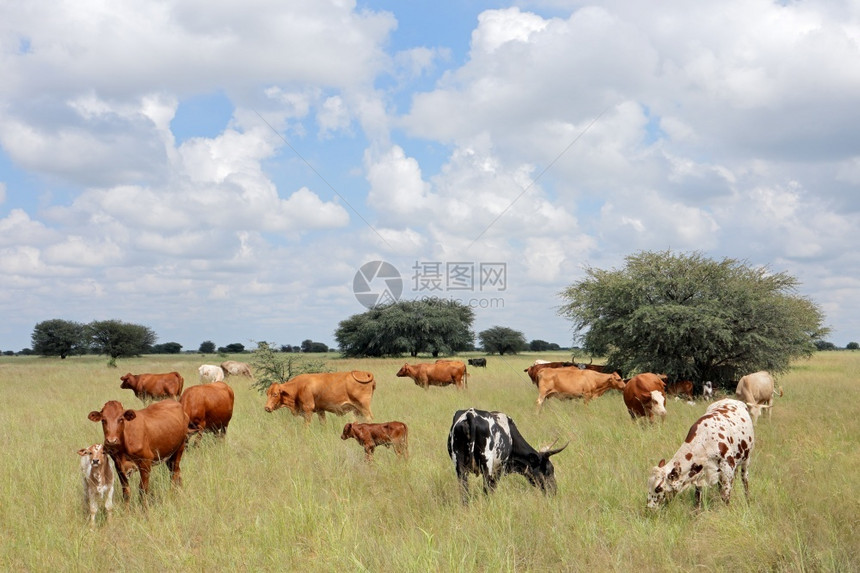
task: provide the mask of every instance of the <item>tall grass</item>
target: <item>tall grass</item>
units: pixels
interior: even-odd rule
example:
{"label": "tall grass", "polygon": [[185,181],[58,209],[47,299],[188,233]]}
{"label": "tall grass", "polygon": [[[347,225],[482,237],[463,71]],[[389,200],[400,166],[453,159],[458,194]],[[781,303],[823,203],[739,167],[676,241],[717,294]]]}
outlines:
{"label": "tall grass", "polygon": [[[329,360],[331,370],[366,369],[376,374],[377,388],[372,405],[376,421],[401,420],[410,426],[410,460],[405,463],[385,448],[377,450],[375,463],[368,464],[355,440],[340,441],[342,426],[354,418],[329,415],[325,427],[315,418],[310,426],[282,409],[269,415],[263,410],[264,398],[244,378],[230,378],[236,394],[235,414],[224,444],[210,437],[187,450],[182,463],[184,486],[172,490],[165,467],[153,470],[153,501],[143,510],[135,498],[129,506],[119,503],[113,520],[91,529],[86,525],[76,450],[102,439],[100,425],[88,421],[87,414],[114,398],[130,408],[142,407],[130,391],[119,389],[119,377],[127,371],[179,371],[193,385],[200,356],[150,356],[120,361],[118,369],[107,368],[102,357],[75,357],[64,360],[17,357],[0,358],[0,448],[0,570],[118,570],[507,571],[689,571],[693,569],[743,571],[849,571],[860,569],[860,353],[818,353],[778,380],[786,393],[758,423],[751,467],[751,501],[747,503],[739,486],[727,507],[710,491],[703,512],[695,513],[691,491],[681,495],[656,514],[644,511],[647,474],[661,457],[671,457],[706,404],[670,400],[668,420],[653,426],[631,423],[619,394],[613,391],[591,402],[548,400],[540,414],[535,413],[536,389],[522,371],[535,356],[491,357],[487,369],[470,368],[469,389],[433,388],[426,391],[394,375],[405,359]],[[554,457],[559,494],[546,498],[519,476],[507,476],[493,495],[483,496],[478,478],[470,480],[471,503],[462,506],[445,442],[454,411],[469,406],[506,411],[533,445],[571,442],[566,450]]]}

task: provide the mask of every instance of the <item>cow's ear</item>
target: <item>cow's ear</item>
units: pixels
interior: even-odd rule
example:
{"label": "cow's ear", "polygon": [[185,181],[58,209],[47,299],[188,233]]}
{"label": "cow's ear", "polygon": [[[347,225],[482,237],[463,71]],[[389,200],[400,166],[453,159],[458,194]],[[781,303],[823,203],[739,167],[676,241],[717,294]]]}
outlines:
{"label": "cow's ear", "polygon": [[98,422],[102,420],[102,416],[100,412],[96,411],[91,411],[88,415],[88,419],[94,422]]}
{"label": "cow's ear", "polygon": [[134,410],[128,409],[123,414],[123,418],[128,421],[132,421],[136,418],[136,414]]}
{"label": "cow's ear", "polygon": [[665,464],[666,463],[665,459],[661,459],[657,467],[662,468]]}
{"label": "cow's ear", "polygon": [[78,455],[82,456],[86,455],[87,451],[87,449],[82,448],[77,451]]}

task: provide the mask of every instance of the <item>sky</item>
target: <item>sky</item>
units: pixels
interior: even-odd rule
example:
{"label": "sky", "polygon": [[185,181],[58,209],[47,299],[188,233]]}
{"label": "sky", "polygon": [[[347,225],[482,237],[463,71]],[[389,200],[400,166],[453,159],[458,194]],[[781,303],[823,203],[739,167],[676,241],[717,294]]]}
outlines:
{"label": "sky", "polygon": [[557,313],[560,290],[584,278],[586,268],[620,269],[628,256],[641,251],[699,252],[714,259],[732,258],[798,278],[797,294],[812,299],[824,311],[831,341],[841,347],[860,338],[860,46],[860,3],[844,0],[679,2],[545,0],[530,2],[347,0],[158,1],[127,3],[10,1],[0,7],[0,350],[29,348],[34,325],[43,320],[122,320],[152,327],[160,343],[176,342],[193,351],[203,342],[298,344],[306,338],[332,345],[338,322],[366,310],[369,298],[410,300],[435,295],[474,307],[476,333],[499,324],[566,347],[574,342],[572,324]]}

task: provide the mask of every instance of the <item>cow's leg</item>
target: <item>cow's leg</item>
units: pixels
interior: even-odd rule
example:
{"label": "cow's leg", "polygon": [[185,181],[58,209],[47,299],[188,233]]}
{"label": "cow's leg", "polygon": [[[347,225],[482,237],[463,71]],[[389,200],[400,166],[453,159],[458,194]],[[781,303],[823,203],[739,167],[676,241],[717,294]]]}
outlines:
{"label": "cow's leg", "polygon": [[98,500],[96,494],[95,496],[93,491],[89,491],[89,484],[85,493],[85,501],[87,505],[89,514],[89,521],[90,527],[94,527],[96,518],[96,515],[98,511]]}
{"label": "cow's leg", "polygon": [[147,497],[149,493],[149,480],[152,467],[152,462],[149,460],[141,460],[138,465],[138,469],[140,474],[139,495],[140,500],[143,504],[147,504]]}
{"label": "cow's leg", "polygon": [[744,490],[746,500],[749,502],[749,494],[748,471],[748,466],[749,458],[740,463],[740,467],[738,468],[740,472]]}
{"label": "cow's leg", "polygon": [[130,500],[130,489],[128,476],[123,469],[123,460],[113,455],[111,455],[114,462],[115,469],[121,485],[123,498],[124,502],[128,503]]}
{"label": "cow's leg", "polygon": [[180,487],[182,486],[182,480],[180,464],[181,459],[184,452],[185,445],[184,444],[166,460],[166,464],[171,474],[171,482],[173,486]]}
{"label": "cow's leg", "polygon": [[703,501],[702,496],[702,488],[698,486],[695,486],[695,506],[697,510],[701,510]]}
{"label": "cow's leg", "polygon": [[105,505],[106,521],[110,521],[112,516],[113,506],[113,485],[108,490],[105,495]]}
{"label": "cow's leg", "polygon": [[733,468],[729,467],[727,463],[723,462],[720,464],[721,468],[719,480],[722,500],[728,505],[730,500],[734,477],[734,473]]}
{"label": "cow's leg", "polygon": [[[326,424],[326,415],[325,411],[321,410],[320,409],[317,413],[321,424],[324,425]],[[313,414],[309,411],[308,410],[306,417],[308,424],[310,423],[311,414]]]}
{"label": "cow's leg", "polygon": [[371,444],[365,444],[364,448],[365,450],[365,458],[367,462],[372,462],[373,460],[373,455],[375,450],[375,446]]}
{"label": "cow's leg", "polygon": [[461,495],[461,499],[463,504],[468,504],[468,474],[466,468],[459,463],[458,462],[456,469],[458,480],[459,487]]}

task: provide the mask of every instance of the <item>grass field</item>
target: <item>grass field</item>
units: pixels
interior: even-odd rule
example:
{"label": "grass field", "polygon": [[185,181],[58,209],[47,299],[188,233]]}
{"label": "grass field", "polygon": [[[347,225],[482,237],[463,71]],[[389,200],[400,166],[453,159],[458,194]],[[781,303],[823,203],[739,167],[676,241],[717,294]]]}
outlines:
{"label": "grass field", "polygon": [[[102,440],[101,427],[86,416],[113,398],[132,408],[142,407],[131,391],[119,389],[123,373],[180,371],[188,385],[197,383],[196,367],[219,359],[192,355],[143,357],[119,361],[119,368],[107,368],[103,356],[60,359],[9,357],[0,358],[0,446],[0,570],[7,571],[534,571],[860,571],[860,353],[826,351],[798,364],[778,381],[786,393],[758,423],[750,475],[751,498],[748,504],[739,485],[730,506],[723,506],[715,489],[708,493],[704,512],[694,512],[692,491],[684,492],[658,513],[644,511],[648,471],[663,457],[670,458],[707,405],[670,401],[666,423],[651,426],[631,423],[619,393],[611,392],[585,406],[579,401],[548,400],[539,416],[535,411],[536,389],[522,371],[536,356],[489,357],[487,369],[470,368],[469,389],[435,388],[425,391],[395,374],[404,359],[329,360],[332,370],[365,369],[376,374],[377,388],[372,405],[376,421],[403,420],[410,428],[410,460],[405,464],[389,450],[378,448],[374,464],[365,463],[363,450],[354,440],[340,441],[342,426],[354,418],[329,415],[326,427],[315,418],[309,427],[283,409],[268,415],[263,409],[264,399],[243,379],[231,379],[236,395],[234,417],[224,444],[210,437],[187,450],[182,462],[184,488],[171,490],[165,466],[153,470],[153,502],[143,510],[135,497],[128,508],[119,501],[113,521],[87,527],[76,450]],[[454,410],[470,406],[507,412],[532,446],[571,441],[567,449],[553,458],[559,494],[547,498],[520,476],[507,476],[493,495],[483,496],[478,478],[470,480],[472,499],[467,507],[460,502],[453,465],[446,452],[446,438]]]}

